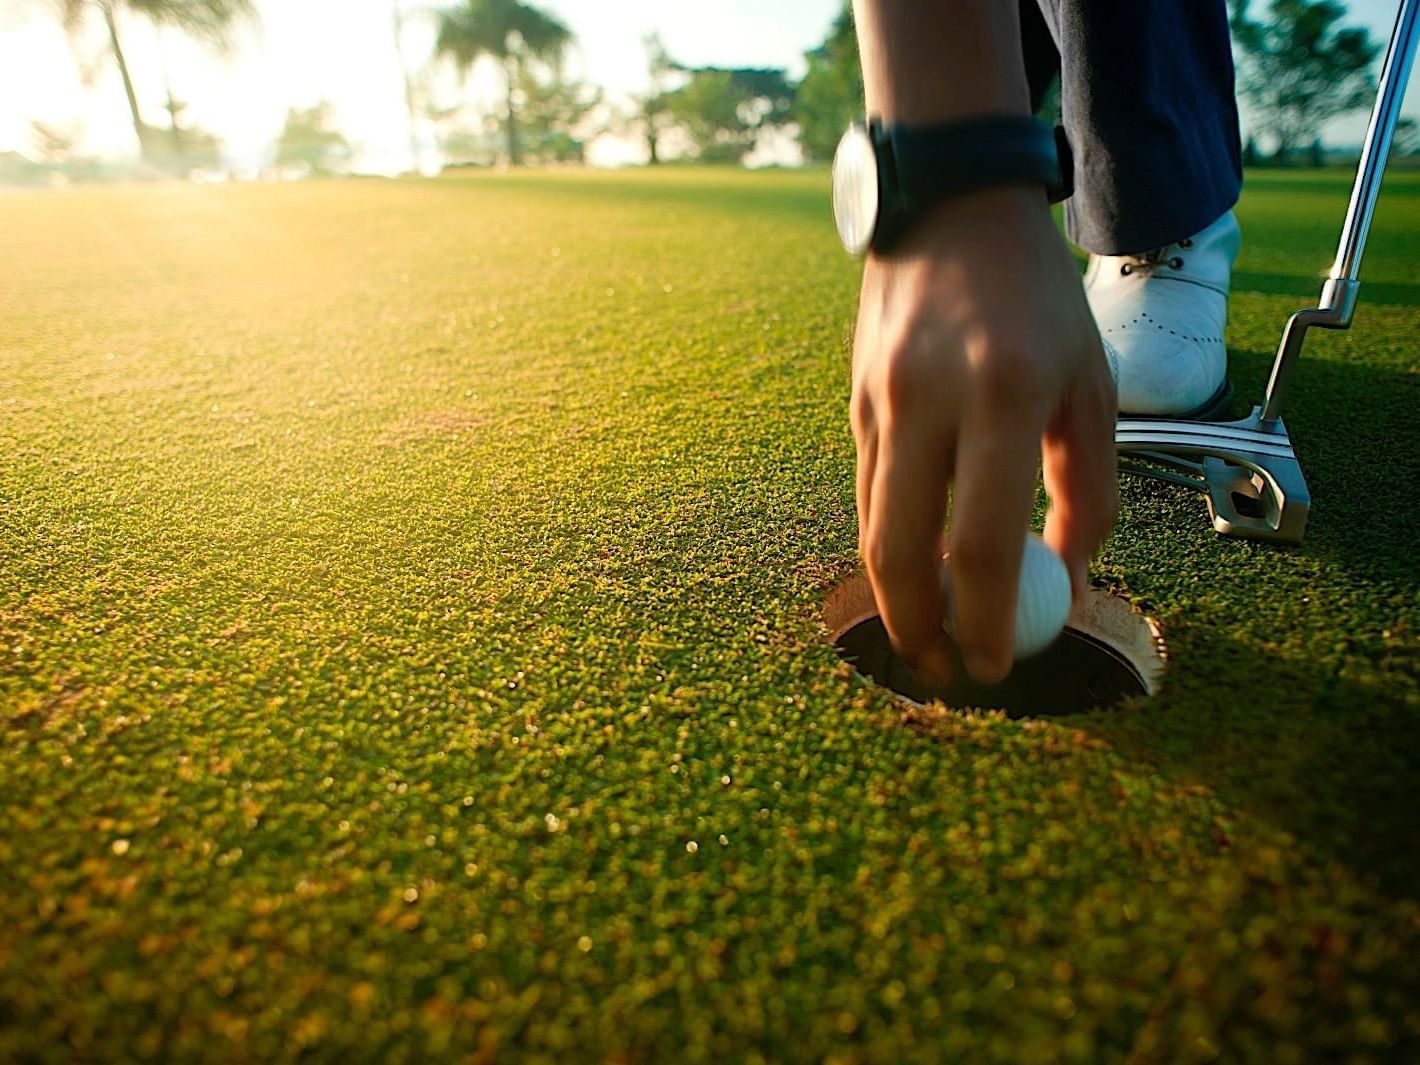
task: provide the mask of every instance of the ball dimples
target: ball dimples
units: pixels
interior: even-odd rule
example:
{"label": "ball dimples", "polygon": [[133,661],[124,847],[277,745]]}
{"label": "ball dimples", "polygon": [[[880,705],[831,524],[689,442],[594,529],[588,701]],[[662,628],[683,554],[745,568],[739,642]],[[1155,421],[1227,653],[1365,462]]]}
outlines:
{"label": "ball dimples", "polygon": [[1027,536],[1021,568],[1015,620],[1014,656],[1019,659],[1038,653],[1051,644],[1063,630],[1071,608],[1071,587],[1069,575],[1063,560],[1039,537],[1032,533]]}

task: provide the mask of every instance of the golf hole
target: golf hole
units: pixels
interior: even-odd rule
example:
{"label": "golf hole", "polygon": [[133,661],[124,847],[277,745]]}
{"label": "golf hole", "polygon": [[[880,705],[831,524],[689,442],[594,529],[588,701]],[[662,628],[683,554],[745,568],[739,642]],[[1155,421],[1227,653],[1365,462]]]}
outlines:
{"label": "golf hole", "polygon": [[937,700],[953,708],[1001,709],[1010,717],[1056,716],[1112,707],[1129,698],[1155,693],[1161,680],[1165,656],[1159,632],[1153,622],[1120,596],[1096,588],[1074,606],[1062,635],[1044,651],[1017,662],[1008,677],[998,684],[984,685],[971,680],[958,659],[952,681],[944,686],[926,682],[891,646],[866,577],[856,576],[835,588],[825,603],[823,618],[838,654],[866,678],[918,706]]}

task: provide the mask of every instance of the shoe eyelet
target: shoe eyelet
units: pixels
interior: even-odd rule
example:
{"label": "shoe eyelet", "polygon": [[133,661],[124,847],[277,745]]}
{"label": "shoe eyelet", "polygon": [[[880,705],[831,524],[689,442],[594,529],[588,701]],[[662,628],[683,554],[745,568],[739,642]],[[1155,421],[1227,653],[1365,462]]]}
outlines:
{"label": "shoe eyelet", "polygon": [[1193,247],[1193,240],[1190,238],[1185,238],[1179,242],[1179,247],[1186,249]]}
{"label": "shoe eyelet", "polygon": [[1123,264],[1120,269],[1121,276],[1129,276],[1132,272],[1132,268],[1130,264]]}
{"label": "shoe eyelet", "polygon": [[1174,256],[1169,262],[1170,267],[1176,270],[1180,269],[1184,266],[1184,261],[1182,257]]}

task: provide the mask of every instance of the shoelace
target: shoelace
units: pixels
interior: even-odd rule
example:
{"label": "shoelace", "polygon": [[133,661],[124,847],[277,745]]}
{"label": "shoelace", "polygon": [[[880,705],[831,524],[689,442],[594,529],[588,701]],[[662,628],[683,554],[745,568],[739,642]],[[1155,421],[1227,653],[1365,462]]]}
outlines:
{"label": "shoelace", "polygon": [[1135,272],[1151,273],[1160,267],[1166,266],[1175,270],[1182,269],[1185,260],[1177,254],[1168,254],[1175,249],[1190,249],[1194,243],[1188,237],[1174,245],[1169,245],[1136,255],[1127,256],[1120,268],[1121,275],[1128,276]]}

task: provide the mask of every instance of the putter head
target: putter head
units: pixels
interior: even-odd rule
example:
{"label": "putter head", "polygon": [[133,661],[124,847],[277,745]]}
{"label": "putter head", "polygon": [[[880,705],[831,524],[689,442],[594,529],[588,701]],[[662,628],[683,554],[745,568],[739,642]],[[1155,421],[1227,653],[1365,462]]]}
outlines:
{"label": "putter head", "polygon": [[1299,543],[1303,537],[1310,506],[1310,496],[1302,471],[1281,418],[1264,422],[1260,406],[1246,418],[1232,422],[1197,422],[1168,419],[1122,418],[1115,427],[1121,470],[1189,487],[1206,495],[1214,528],[1218,533],[1280,543]]}
{"label": "putter head", "polygon": [[1266,465],[1250,463],[1240,457],[1235,461],[1209,455],[1203,461],[1209,508],[1215,530],[1222,534],[1281,543],[1300,543],[1304,535],[1311,498],[1295,457],[1287,462]]}

